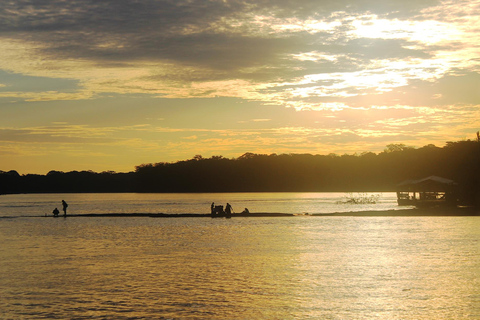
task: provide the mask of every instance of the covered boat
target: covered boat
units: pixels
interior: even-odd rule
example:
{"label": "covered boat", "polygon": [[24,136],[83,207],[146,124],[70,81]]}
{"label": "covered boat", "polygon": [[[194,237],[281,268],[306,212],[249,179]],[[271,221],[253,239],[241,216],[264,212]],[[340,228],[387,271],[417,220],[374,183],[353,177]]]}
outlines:
{"label": "covered boat", "polygon": [[426,206],[450,205],[455,206],[457,203],[457,184],[452,180],[436,176],[430,176],[425,178],[417,180],[407,180],[397,185],[397,201],[399,205],[413,205],[419,207]]}

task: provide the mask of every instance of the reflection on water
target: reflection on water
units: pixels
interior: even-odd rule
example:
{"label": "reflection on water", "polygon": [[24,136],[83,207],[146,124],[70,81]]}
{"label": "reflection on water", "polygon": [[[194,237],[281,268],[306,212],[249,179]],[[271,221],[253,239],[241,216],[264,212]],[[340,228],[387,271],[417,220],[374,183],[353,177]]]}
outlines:
{"label": "reflection on water", "polygon": [[379,195],[379,201],[374,204],[349,204],[343,203],[349,194],[343,193],[216,193],[182,194],[175,193],[159,194],[137,194],[133,193],[93,194],[32,194],[0,195],[0,217],[9,216],[29,216],[50,215],[55,207],[61,207],[60,200],[64,199],[69,203],[68,213],[72,214],[109,213],[167,213],[171,214],[188,213],[210,213],[210,206],[212,202],[223,205],[227,203],[232,204],[234,212],[241,212],[246,207],[252,212],[309,213],[326,213],[352,211],[377,210],[393,210],[406,208],[397,206],[396,194],[391,192],[385,193],[372,193],[368,195]]}
{"label": "reflection on water", "polygon": [[420,218],[398,217],[370,218],[347,217],[298,217],[241,219],[173,218],[163,219],[141,218],[70,218],[65,219],[21,218],[0,220],[0,307],[4,318],[51,319],[89,319],[94,318],[117,319],[154,318],[231,319],[427,319],[480,318],[479,252],[480,220],[476,217],[430,217]]}

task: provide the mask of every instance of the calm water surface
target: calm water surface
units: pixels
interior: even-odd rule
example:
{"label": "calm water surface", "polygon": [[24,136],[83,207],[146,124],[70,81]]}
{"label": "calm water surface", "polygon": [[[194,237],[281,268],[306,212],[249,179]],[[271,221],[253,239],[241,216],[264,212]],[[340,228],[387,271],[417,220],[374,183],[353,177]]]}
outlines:
{"label": "calm water surface", "polygon": [[[225,205],[228,201],[233,207],[234,211],[241,212],[246,207],[252,212],[310,213],[323,213],[372,210],[393,210],[404,208],[397,205],[396,194],[392,192],[388,193],[299,193],[206,193],[184,194],[175,193],[159,194],[118,193],[108,194],[34,194],[0,195],[0,217],[11,216],[35,216],[49,214],[50,216],[55,206],[62,210],[61,201],[63,198],[69,203],[68,212],[72,214],[99,213],[167,213],[171,214],[186,213],[197,213],[201,214],[210,213],[210,204],[214,202],[219,205]],[[358,205],[344,204],[348,197],[365,198],[377,195],[378,201],[374,204],[364,204]]]}
{"label": "calm water surface", "polygon": [[[62,218],[20,217],[0,219],[0,309],[2,319],[304,319],[480,319],[480,219],[476,217],[323,217],[304,216],[242,219],[117,217],[91,218],[72,217]],[[9,216],[9,212],[1,211],[1,216]]]}

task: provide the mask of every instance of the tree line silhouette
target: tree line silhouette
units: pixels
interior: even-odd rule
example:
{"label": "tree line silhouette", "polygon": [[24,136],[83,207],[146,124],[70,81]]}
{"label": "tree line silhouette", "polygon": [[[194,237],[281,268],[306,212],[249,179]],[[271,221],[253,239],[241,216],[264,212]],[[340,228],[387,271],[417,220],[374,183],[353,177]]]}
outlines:
{"label": "tree line silhouette", "polygon": [[262,154],[246,153],[237,158],[231,159],[220,156],[213,156],[207,159],[198,154],[191,159],[175,162],[163,162],[138,165],[134,172],[120,173],[109,171],[98,173],[91,171],[75,171],[67,172],[51,171],[45,175],[32,174],[20,175],[16,171],[0,172],[0,193],[43,193],[102,192],[326,192],[334,191],[343,192],[381,192],[394,191],[397,184],[404,180],[421,178],[433,175],[444,177],[456,181],[459,185],[462,201],[467,204],[480,203],[480,139],[445,143],[444,147],[429,145],[419,148],[408,147],[403,144],[389,144],[384,151],[377,154],[370,152],[352,155],[270,154]]}

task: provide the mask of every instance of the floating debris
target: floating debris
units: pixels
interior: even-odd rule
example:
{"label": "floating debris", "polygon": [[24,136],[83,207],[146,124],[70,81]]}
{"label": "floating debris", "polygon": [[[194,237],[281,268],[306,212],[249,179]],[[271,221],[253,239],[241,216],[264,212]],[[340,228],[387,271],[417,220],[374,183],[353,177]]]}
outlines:
{"label": "floating debris", "polygon": [[355,196],[354,197],[352,193],[348,193],[345,197],[346,201],[337,201],[337,204],[376,204],[381,195],[379,194],[375,194],[359,193]]}

